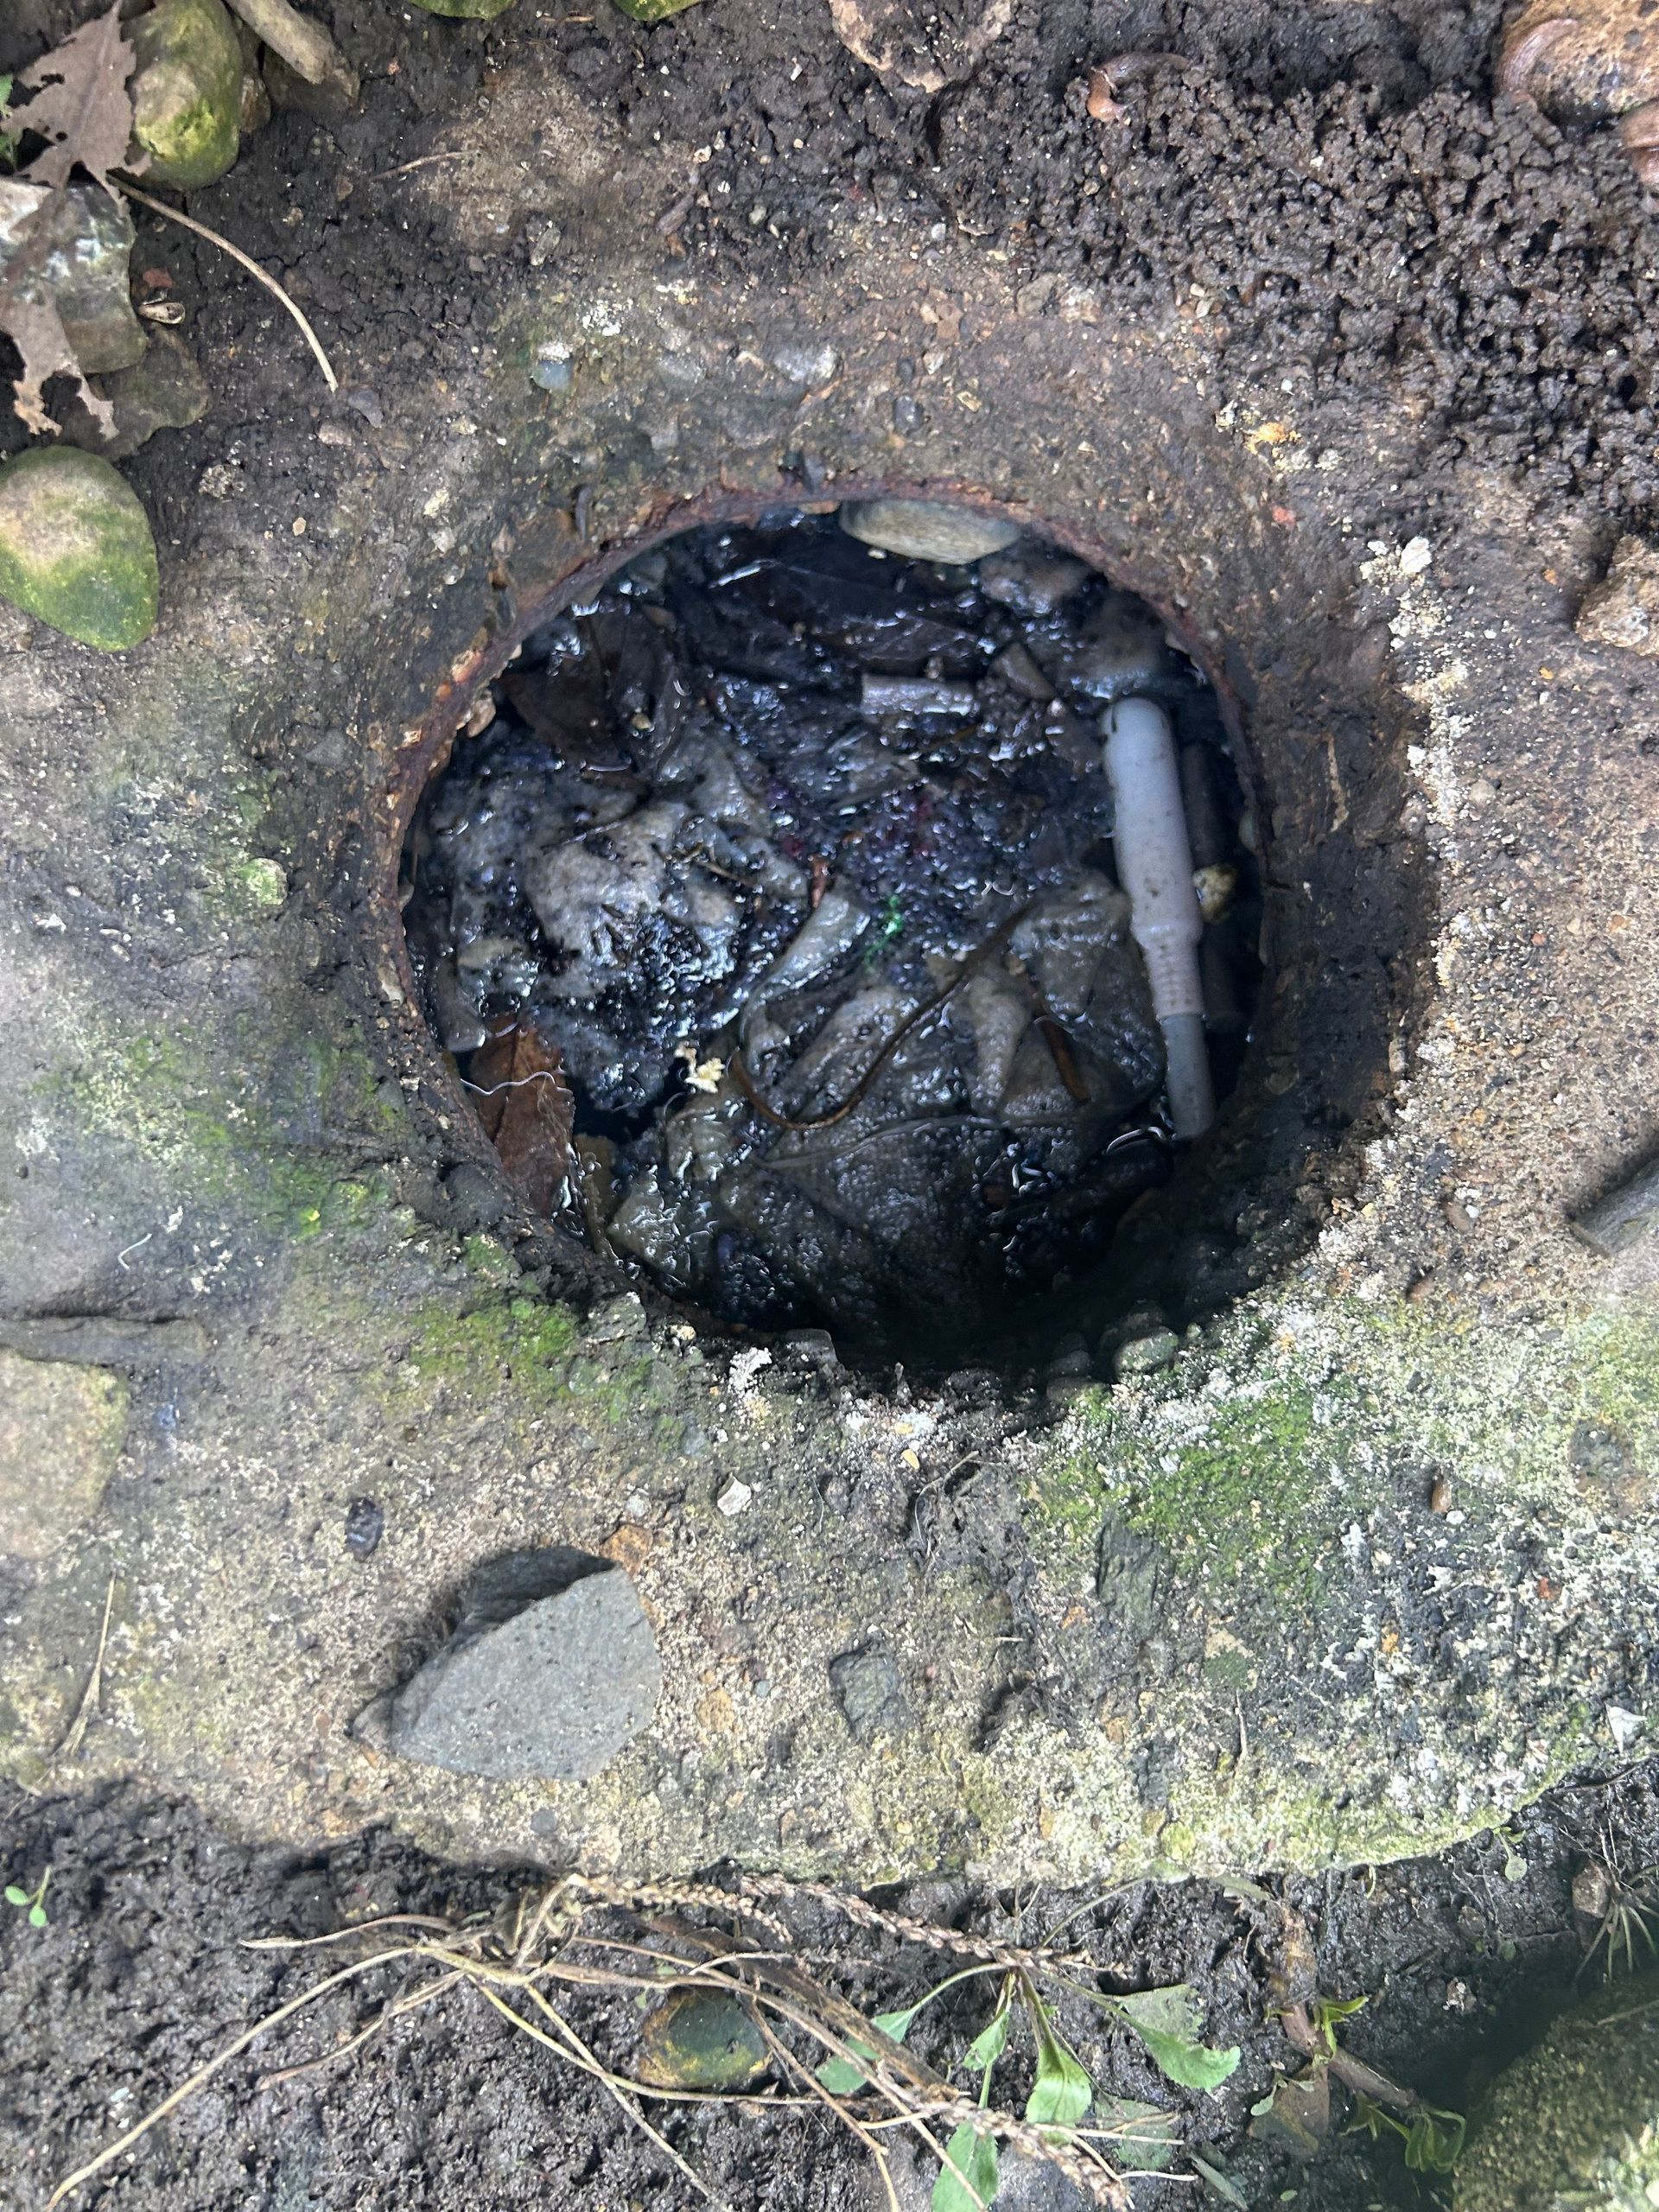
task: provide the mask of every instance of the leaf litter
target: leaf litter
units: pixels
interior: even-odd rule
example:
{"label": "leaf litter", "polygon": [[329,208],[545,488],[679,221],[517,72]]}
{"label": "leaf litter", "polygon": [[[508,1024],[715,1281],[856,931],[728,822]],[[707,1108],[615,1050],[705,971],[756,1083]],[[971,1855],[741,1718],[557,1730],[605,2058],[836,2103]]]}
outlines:
{"label": "leaf litter", "polygon": [[44,196],[9,224],[8,250],[0,264],[0,329],[19,349],[22,372],[14,381],[15,409],[29,429],[49,435],[60,427],[44,405],[44,385],[55,374],[73,378],[83,404],[106,436],[115,434],[113,406],[93,389],[65,326],[46,265],[51,249],[53,201],[68,191],[72,174],[79,166],[118,204],[121,197],[111,173],[118,168],[141,172],[144,156],[129,156],[134,111],[127,86],[137,60],[122,29],[118,0],[16,76],[10,91],[31,95],[23,105],[9,107],[7,140],[14,148],[31,134],[45,138],[46,144],[8,182],[14,206],[19,193],[35,188]]}

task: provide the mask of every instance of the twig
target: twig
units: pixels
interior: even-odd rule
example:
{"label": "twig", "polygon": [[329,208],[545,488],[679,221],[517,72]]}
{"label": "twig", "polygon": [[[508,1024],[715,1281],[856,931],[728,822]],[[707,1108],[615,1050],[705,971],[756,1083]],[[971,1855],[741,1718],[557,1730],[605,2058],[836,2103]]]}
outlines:
{"label": "twig", "polygon": [[331,393],[339,390],[339,380],[314,327],[297,304],[281,284],[232,242],[206,225],[124,181],[120,188],[127,196],[219,246],[276,296],[298,325],[316,359]]}
{"label": "twig", "polygon": [[390,181],[429,166],[464,158],[463,149],[454,149],[429,155],[372,175],[366,181],[370,182]]}
{"label": "twig", "polygon": [[1286,2037],[1302,2055],[1316,2062],[1323,2059],[1330,2070],[1351,2089],[1397,2112],[1408,2114],[1416,2112],[1422,2101],[1420,2095],[1339,2048],[1329,2050],[1314,2031],[1306,2005],[1289,2006],[1280,2017]]}
{"label": "twig", "polygon": [[332,79],[353,99],[358,90],[358,79],[340,48],[321,26],[298,13],[286,0],[228,0],[232,8],[259,38],[308,84],[315,86]]}
{"label": "twig", "polygon": [[48,1763],[48,1772],[60,1764],[74,1758],[78,1753],[100,1697],[105,1660],[108,1642],[117,1580],[112,1574],[108,1583],[101,1626],[91,1675],[69,1729]]}

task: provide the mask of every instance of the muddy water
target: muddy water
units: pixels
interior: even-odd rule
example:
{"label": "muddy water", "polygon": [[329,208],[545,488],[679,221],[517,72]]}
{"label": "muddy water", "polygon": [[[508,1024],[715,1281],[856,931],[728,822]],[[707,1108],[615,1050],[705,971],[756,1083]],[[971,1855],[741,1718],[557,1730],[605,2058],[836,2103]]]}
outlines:
{"label": "muddy water", "polygon": [[970,568],[902,560],[855,541],[830,516],[785,513],[748,529],[694,531],[639,559],[601,594],[533,635],[425,798],[410,843],[407,930],[430,1014],[513,1174],[539,1205],[659,1287],[723,1319],[766,1330],[825,1324],[853,1346],[957,1350],[995,1332],[1014,1306],[1096,1266],[1128,1207],[1172,1171],[1161,1039],[1113,865],[1113,814],[1097,732],[1104,703],[1134,691],[1158,696],[1175,720],[1193,849],[1210,912],[1204,957],[1211,1060],[1224,1093],[1237,1063],[1255,993],[1259,899],[1239,830],[1243,807],[1211,690],[1145,606],[1059,551],[1028,539]]}

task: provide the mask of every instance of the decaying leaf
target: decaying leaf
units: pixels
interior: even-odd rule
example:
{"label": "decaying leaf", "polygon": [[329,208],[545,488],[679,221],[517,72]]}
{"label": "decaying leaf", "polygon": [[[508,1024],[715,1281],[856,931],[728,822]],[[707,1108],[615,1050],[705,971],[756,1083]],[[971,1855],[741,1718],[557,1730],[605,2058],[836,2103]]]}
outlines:
{"label": "decaying leaf", "polygon": [[78,163],[113,196],[118,189],[109,180],[111,169],[142,167],[128,158],[134,111],[126,87],[136,60],[123,34],[118,0],[114,0],[105,15],[93,19],[18,75],[15,89],[33,94],[14,114],[14,124],[47,138],[49,143],[21,172],[28,181],[51,187],[64,186]]}
{"label": "decaying leaf", "polygon": [[14,408],[26,425],[36,433],[51,434],[59,427],[44,406],[43,386],[48,378],[61,372],[75,377],[83,404],[108,434],[113,431],[113,410],[86,382],[65,333],[55,305],[48,295],[34,296],[0,291],[0,330],[16,343],[22,358],[22,372],[14,381]]}
{"label": "decaying leaf", "polygon": [[[118,3],[19,74],[14,89],[32,94],[24,105],[7,109],[7,129],[13,143],[33,133],[48,141],[15,178],[5,180],[6,199],[0,209],[0,330],[18,347],[22,366],[14,383],[15,410],[31,430],[49,434],[59,427],[46,410],[42,391],[48,378],[61,373],[75,378],[86,410],[107,435],[114,432],[112,409],[86,383],[86,372],[129,365],[143,351],[125,292],[125,257],[132,236],[125,204],[109,176],[111,168],[127,165],[133,112],[126,87],[135,60],[121,30]],[[126,231],[125,241],[103,237],[110,224],[87,206],[85,188],[68,186],[78,164],[113,201]],[[86,273],[96,264],[108,276],[99,315],[87,312]],[[117,359],[105,341],[123,315],[138,340]]]}
{"label": "decaying leaf", "polygon": [[1304,2162],[1313,2159],[1328,2133],[1331,2124],[1330,2069],[1322,2063],[1299,2077],[1281,2079],[1270,2094],[1252,2107],[1251,2136],[1287,2148],[1294,2158]]}
{"label": "decaying leaf", "polygon": [[1115,2161],[1126,2169],[1141,2171],[1165,2171],[1182,2140],[1181,2114],[1165,2111],[1140,2099],[1106,2095],[1096,2100],[1095,2109],[1096,2122],[1110,2139],[1110,2150]]}
{"label": "decaying leaf", "polygon": [[918,0],[829,0],[832,24],[842,45],[877,74],[931,97],[969,76],[990,46],[1003,35],[1013,20],[1013,0],[969,0],[940,8],[918,5]]}
{"label": "decaying leaf", "polygon": [[570,1173],[574,1097],[563,1072],[561,1052],[545,1042],[532,1023],[525,1021],[492,1038],[472,1058],[467,1078],[486,1132],[494,1143],[504,1169],[535,1211],[550,1216],[563,1201]]}

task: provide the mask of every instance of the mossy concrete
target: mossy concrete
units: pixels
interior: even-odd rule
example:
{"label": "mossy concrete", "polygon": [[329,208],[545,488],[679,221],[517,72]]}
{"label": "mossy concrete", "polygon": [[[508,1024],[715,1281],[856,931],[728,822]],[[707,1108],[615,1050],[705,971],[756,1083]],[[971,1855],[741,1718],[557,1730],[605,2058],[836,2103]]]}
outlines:
{"label": "mossy concrete", "polygon": [[129,1392],[121,1377],[58,1362],[32,1360],[0,1350],[0,1553],[33,1560],[47,1556],[96,1513],[124,1439]]}
{"label": "mossy concrete", "polygon": [[[0,953],[26,1018],[0,1032],[0,1322],[118,1318],[130,1408],[118,1478],[48,1553],[5,1563],[0,1757],[32,1774],[79,1701],[111,1575],[118,1593],[86,1776],[138,1771],[249,1830],[302,1841],[387,1819],[455,1853],[676,1872],[728,1858],[871,1882],[946,1865],[1083,1883],[1153,1869],[1348,1863],[1432,1847],[1499,1818],[1568,1769],[1641,1745],[1659,1638],[1659,1268],[1592,1260],[1566,1218],[1652,1145],[1659,935],[1640,759],[1609,755],[1605,701],[1659,735],[1646,671],[1572,633],[1594,532],[1471,473],[1424,563],[1376,513],[1410,467],[1409,427],[1355,413],[1282,506],[1300,403],[1276,390],[1217,420],[1196,321],[1126,319],[1082,282],[1051,299],[966,236],[908,243],[853,207],[836,272],[762,299],[688,268],[652,227],[671,154],[597,131],[556,73],[505,71],[406,186],[478,256],[552,219],[606,247],[512,289],[493,321],[434,356],[429,389],[385,430],[397,466],[358,467],[351,410],[289,426],[331,478],[299,540],[275,482],[214,507],[169,574],[162,627],[130,664],[99,663],[20,624],[0,633]],[[721,501],[933,487],[1046,518],[1152,596],[1203,649],[1254,745],[1270,874],[1272,979],[1262,1036],[1214,1146],[1135,1235],[1212,1310],[1169,1370],[1065,1397],[1023,1336],[1000,1373],[856,1376],[782,1346],[736,1347],[658,1310],[522,1211],[411,999],[397,949],[397,843],[412,789],[557,578]],[[353,1724],[425,1656],[481,1560],[536,1542],[603,1553],[633,1577],[661,1648],[665,1691],[652,1726],[589,1784],[489,1785],[387,1759]],[[873,1651],[900,1685],[883,1732],[855,1743],[831,1689],[831,1662]],[[897,429],[918,283],[954,304],[919,428]],[[366,1497],[385,1515],[371,1557],[346,1549],[347,1509]],[[809,339],[839,364],[810,393],[788,370]],[[530,373],[548,346],[572,368],[557,393]],[[1138,456],[1128,472],[1095,443],[1105,419]]]}
{"label": "mossy concrete", "polygon": [[1615,1983],[1555,2022],[1537,2046],[1501,2075],[1476,2114],[1472,2139],[1453,2181],[1453,2212],[1649,2212],[1659,2200],[1659,1976],[1649,1974],[1636,1981]]}

